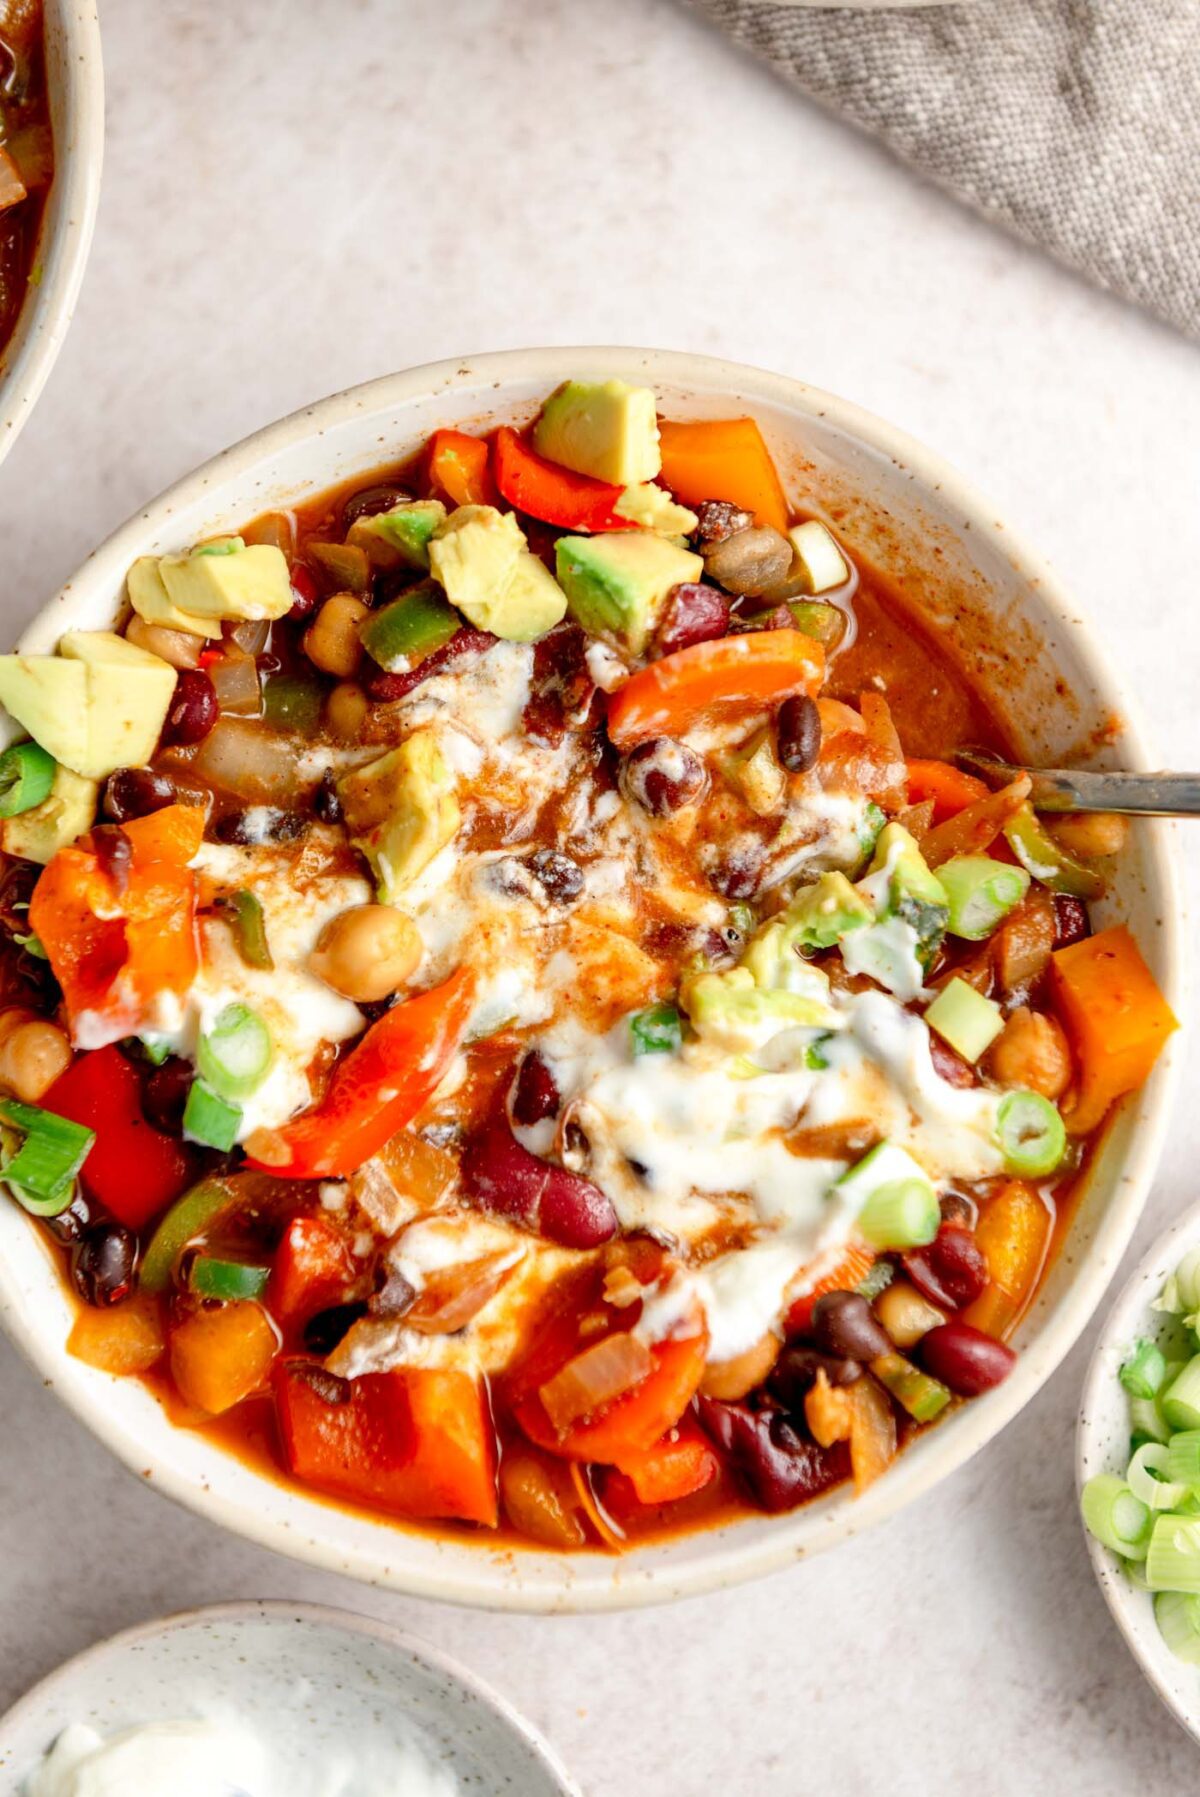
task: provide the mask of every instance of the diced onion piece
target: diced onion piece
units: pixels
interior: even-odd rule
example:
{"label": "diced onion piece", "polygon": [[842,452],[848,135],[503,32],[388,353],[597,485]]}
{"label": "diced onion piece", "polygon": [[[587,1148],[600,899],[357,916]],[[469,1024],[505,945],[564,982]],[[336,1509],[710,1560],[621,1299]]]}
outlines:
{"label": "diced onion piece", "polygon": [[850,569],[836,541],[825,525],[814,519],[790,528],[787,534],[794,553],[793,571],[801,578],[808,593],[813,595],[845,585],[850,577]]}
{"label": "diced onion piece", "polygon": [[595,1343],[571,1359],[548,1381],[540,1387],[539,1396],[553,1427],[561,1434],[643,1380],[651,1370],[652,1362],[649,1348],[639,1337],[629,1332],[617,1332]]}
{"label": "diced onion piece", "polygon": [[295,745],[285,737],[246,719],[222,715],[200,746],[193,767],[203,779],[250,803],[286,804],[295,794],[297,782]]}
{"label": "diced onion piece", "polygon": [[258,716],[262,704],[260,680],[256,661],[251,653],[227,653],[209,664],[207,671],[215,691],[221,713],[250,717]]}
{"label": "diced onion piece", "polygon": [[1040,1094],[1018,1089],[1009,1092],[1001,1102],[997,1115],[997,1137],[1008,1170],[1023,1176],[1037,1178],[1049,1175],[1061,1164],[1066,1147],[1066,1129],[1057,1108]]}
{"label": "diced onion piece", "polygon": [[198,1047],[198,1067],[203,1078],[220,1097],[233,1100],[247,1096],[261,1084],[271,1064],[273,1047],[269,1030],[258,1013],[240,1002],[223,1007],[210,1030],[201,1035]]}
{"label": "diced onion piece", "polygon": [[1081,1511],[1084,1524],[1093,1536],[1112,1551],[1128,1559],[1144,1559],[1147,1553],[1153,1521],[1149,1507],[1134,1495],[1126,1482],[1114,1474],[1105,1473],[1088,1480],[1081,1493]]}

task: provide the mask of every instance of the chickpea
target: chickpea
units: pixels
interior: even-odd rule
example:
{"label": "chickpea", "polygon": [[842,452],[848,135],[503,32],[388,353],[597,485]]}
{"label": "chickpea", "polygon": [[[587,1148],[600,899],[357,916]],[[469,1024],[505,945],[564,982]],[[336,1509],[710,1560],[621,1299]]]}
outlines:
{"label": "chickpea", "polygon": [[1088,813],[1062,814],[1051,821],[1051,834],[1068,853],[1087,859],[1116,855],[1124,848],[1128,834],[1128,820],[1121,814],[1096,812]]}
{"label": "chickpea", "polygon": [[188,632],[151,624],[135,613],[126,626],[124,633],[127,641],[157,656],[179,670],[192,669],[198,667],[200,655],[206,644],[206,639]]}
{"label": "chickpea", "polygon": [[1054,1018],[1023,1006],[1013,1011],[988,1054],[987,1067],[992,1077],[1002,1086],[1025,1088],[1055,1101],[1066,1090],[1071,1078],[1071,1056],[1064,1032]]}
{"label": "chickpea", "polygon": [[37,1103],[71,1064],[72,1053],[67,1035],[58,1025],[20,1008],[13,1008],[0,1015],[0,1084],[25,1103]]}
{"label": "chickpea", "polygon": [[369,614],[369,609],[361,599],[349,592],[338,592],[326,600],[304,637],[304,648],[310,659],[320,670],[347,680],[354,673],[363,654],[358,629]]}
{"label": "chickpea", "polygon": [[768,1331],[752,1347],[730,1360],[707,1365],[700,1389],[705,1396],[723,1401],[737,1401],[761,1383],[771,1373],[782,1345],[773,1332]]}
{"label": "chickpea", "polygon": [[347,742],[357,741],[368,711],[369,702],[362,688],[350,681],[341,681],[330,693],[326,702],[325,715],[328,728],[340,739]]}
{"label": "chickpea", "polygon": [[410,978],[418,966],[424,952],[422,938],[409,916],[387,905],[369,903],[346,910],[327,924],[308,960],[309,970],[333,989],[355,1002],[368,1003],[387,998]]}
{"label": "chickpea", "polygon": [[929,1330],[947,1321],[947,1315],[928,1301],[907,1281],[898,1279],[893,1281],[874,1302],[875,1314],[898,1349],[912,1348]]}

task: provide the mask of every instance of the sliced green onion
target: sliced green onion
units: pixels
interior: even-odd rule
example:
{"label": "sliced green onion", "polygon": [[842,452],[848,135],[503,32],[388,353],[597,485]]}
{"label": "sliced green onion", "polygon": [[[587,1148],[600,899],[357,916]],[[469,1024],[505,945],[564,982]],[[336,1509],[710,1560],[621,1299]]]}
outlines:
{"label": "sliced green onion", "polygon": [[1104,1473],[1087,1480],[1081,1495],[1081,1513],[1086,1527],[1093,1536],[1112,1551],[1128,1559],[1139,1560],[1147,1556],[1153,1522],[1149,1507],[1134,1495],[1125,1481],[1114,1474]]}
{"label": "sliced green onion", "polygon": [[876,1260],[869,1271],[854,1289],[871,1303],[891,1284],[896,1275],[893,1263],[885,1258]]}
{"label": "sliced green onion", "polygon": [[945,1385],[921,1371],[898,1352],[892,1352],[878,1357],[870,1363],[870,1369],[892,1396],[916,1422],[925,1423],[938,1416],[951,1400],[951,1392]]}
{"label": "sliced green onion", "polygon": [[632,1015],[629,1020],[633,1054],[637,1058],[649,1054],[674,1053],[680,1049],[682,1040],[680,1016],[675,1006],[664,1002],[652,1006]]}
{"label": "sliced green onion", "polygon": [[1200,1598],[1194,1594],[1177,1591],[1160,1591],[1155,1597],[1154,1604],[1155,1618],[1166,1645],[1174,1656],[1187,1663],[1200,1665]]}
{"label": "sliced green onion", "polygon": [[278,730],[309,734],[315,729],[321,714],[323,699],[322,689],[317,681],[294,675],[277,674],[267,677],[262,690],[262,717],[267,724]]}
{"label": "sliced green onion", "polygon": [[221,902],[221,908],[229,920],[239,954],[247,965],[265,971],[273,970],[274,964],[267,937],[264,912],[260,901],[254,893],[244,888],[226,896]]}
{"label": "sliced green onion", "polygon": [[125,1052],[155,1067],[161,1066],[171,1057],[172,1049],[168,1043],[151,1039],[133,1037],[126,1039],[122,1046]]}
{"label": "sliced green onion", "polygon": [[819,1071],[828,1069],[829,1064],[828,1058],[825,1052],[825,1047],[832,1038],[832,1032],[825,1032],[806,1047],[804,1058],[805,1067],[809,1070]]}
{"label": "sliced green onion", "polygon": [[1164,1419],[1172,1431],[1189,1431],[1200,1429],[1200,1354],[1187,1362],[1172,1382],[1160,1394],[1158,1401]]}
{"label": "sliced green onion", "polygon": [[1200,1595],[1200,1518],[1186,1518],[1168,1514],[1158,1516],[1154,1523],[1146,1559],[1146,1576],[1151,1590],[1185,1591]]}
{"label": "sliced green onion", "polygon": [[946,892],[949,903],[948,931],[958,937],[972,941],[984,940],[1022,900],[1029,888],[1031,876],[1025,868],[998,861],[984,855],[963,855],[952,858],[939,867],[937,875]]}
{"label": "sliced green onion", "polygon": [[1180,1262],[1174,1274],[1174,1286],[1181,1314],[1200,1312],[1200,1247],[1190,1251]]}
{"label": "sliced green onion", "polygon": [[1169,1439],[1170,1431],[1161,1414],[1158,1403],[1153,1399],[1130,1398],[1130,1419],[1133,1431],[1144,1438],[1164,1443]]}
{"label": "sliced green onion", "polygon": [[1122,1571],[1130,1583],[1138,1590],[1149,1592],[1150,1588],[1146,1579],[1144,1562],[1131,1559],[1123,1559],[1121,1563]]}
{"label": "sliced green onion", "polygon": [[74,1181],[96,1138],[94,1131],[44,1109],[4,1097],[0,1101],[0,1119],[24,1136],[20,1147],[3,1168],[3,1177],[24,1207],[40,1215],[56,1215],[70,1203]]}
{"label": "sliced green onion", "polygon": [[902,1179],[883,1184],[869,1197],[858,1216],[858,1227],[869,1242],[882,1249],[903,1250],[929,1244],[936,1237],[940,1223],[940,1209],[935,1191],[927,1182],[917,1179]]}
{"label": "sliced green onion", "polygon": [[1187,1495],[1187,1487],[1181,1483],[1172,1482],[1167,1475],[1168,1447],[1158,1443],[1147,1443],[1138,1448],[1132,1457],[1126,1475],[1126,1480],[1134,1494],[1153,1511],[1173,1510]]}
{"label": "sliced green onion", "polygon": [[264,1292],[270,1279],[270,1267],[258,1266],[201,1255],[192,1264],[189,1275],[190,1288],[200,1297],[228,1301],[259,1298]]}
{"label": "sliced green onion", "polygon": [[32,741],[24,741],[11,746],[0,755],[0,818],[7,819],[31,810],[49,797],[57,771],[56,761],[44,748]]}
{"label": "sliced green onion", "polygon": [[241,1108],[226,1102],[198,1077],[190,1087],[183,1117],[184,1134],[193,1141],[225,1151],[233,1147],[243,1115]]}
{"label": "sliced green onion", "polygon": [[208,1179],[192,1187],[170,1206],[158,1224],[143,1257],[139,1277],[140,1287],[151,1292],[162,1292],[169,1285],[176,1265],[185,1248],[200,1237],[235,1201],[235,1190],[222,1180]]}
{"label": "sliced green onion", "polygon": [[261,1084],[271,1064],[273,1048],[270,1032],[259,1014],[240,1002],[223,1007],[211,1029],[201,1035],[196,1053],[200,1076],[213,1091],[222,1098],[235,1099],[247,1096]]}
{"label": "sliced green onion", "polygon": [[38,959],[49,960],[48,954],[39,937],[34,933],[24,934],[14,933],[12,940],[27,953]]}
{"label": "sliced green onion", "polygon": [[1145,1338],[1139,1338],[1130,1357],[1121,1366],[1119,1375],[1120,1383],[1133,1398],[1152,1399],[1161,1387],[1166,1375],[1166,1359],[1157,1344]]}
{"label": "sliced green onion", "polygon": [[1047,831],[1029,804],[1024,803],[1004,828],[1004,835],[1023,867],[1050,891],[1089,900],[1097,899],[1104,894],[1105,882],[1099,874],[1066,852]]}
{"label": "sliced green onion", "polygon": [[1172,1435],[1166,1449],[1167,1456],[1165,1470],[1167,1479],[1182,1486],[1190,1492],[1200,1491],[1200,1430],[1186,1430]]}
{"label": "sliced green onion", "polygon": [[1060,1164],[1066,1150],[1066,1130],[1057,1108],[1040,1094],[1018,1089],[1008,1092],[1001,1102],[997,1115],[997,1136],[1008,1170],[1029,1177],[1041,1177],[1052,1173]]}

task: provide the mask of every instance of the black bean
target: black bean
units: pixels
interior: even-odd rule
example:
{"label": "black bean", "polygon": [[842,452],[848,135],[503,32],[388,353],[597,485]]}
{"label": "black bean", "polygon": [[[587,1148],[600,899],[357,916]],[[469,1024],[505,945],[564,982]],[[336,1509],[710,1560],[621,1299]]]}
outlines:
{"label": "black bean", "polygon": [[93,1220],[91,1205],[82,1190],[77,1186],[69,1206],[55,1216],[44,1218],[45,1226],[53,1238],[64,1246],[72,1245],[79,1241]]}
{"label": "black bean", "polygon": [[340,823],[343,813],[342,804],[336,788],[336,780],[332,770],[328,768],[323,771],[321,782],[314,797],[313,804],[314,812],[321,821],[331,825]]}
{"label": "black bean", "polygon": [[627,798],[637,803],[651,816],[665,817],[699,801],[707,788],[708,780],[704,762],[692,749],[668,737],[657,737],[638,744],[625,758],[621,768],[620,785]]}
{"label": "black bean", "polygon": [[823,1371],[831,1386],[851,1385],[861,1374],[863,1368],[858,1360],[850,1357],[828,1354],[800,1343],[792,1343],[783,1349],[767,1381],[768,1390],[792,1413],[802,1412],[804,1397],[815,1382],[818,1373]]}
{"label": "black bean", "polygon": [[105,1307],[118,1303],[132,1291],[138,1255],[137,1238],[130,1229],[115,1221],[93,1225],[85,1231],[76,1244],[72,1256],[72,1276],[80,1294],[90,1306]]}
{"label": "black bean", "polygon": [[380,1267],[381,1281],[377,1290],[367,1302],[368,1313],[373,1317],[385,1319],[394,1319],[405,1316],[416,1300],[417,1292],[404,1275],[398,1269]]}
{"label": "black bean", "polygon": [[227,844],[250,845],[264,842],[279,843],[293,841],[303,834],[308,825],[303,813],[272,807],[258,807],[252,811],[231,812],[220,818],[212,829],[217,840]]}
{"label": "black bean", "polygon": [[303,1337],[305,1347],[315,1354],[327,1355],[337,1347],[352,1326],[367,1313],[367,1305],[361,1301],[330,1307],[317,1313],[304,1324]]}
{"label": "black bean", "polygon": [[813,1307],[811,1331],[819,1347],[833,1355],[868,1362],[890,1351],[892,1343],[864,1297],[853,1291],[835,1291],[822,1295]]}
{"label": "black bean", "polygon": [[816,763],[820,754],[822,735],[820,715],[815,701],[807,694],[792,696],[784,700],[777,715],[778,757],[782,767],[793,773],[807,773]]}
{"label": "black bean", "polygon": [[359,490],[344,502],[342,511],[343,527],[346,532],[358,518],[377,515],[390,510],[411,496],[403,489],[390,483],[377,483]]}
{"label": "black bean", "polygon": [[552,849],[540,849],[530,859],[527,866],[547,899],[556,904],[568,904],[577,899],[583,891],[584,877],[582,870],[573,859],[560,851]]}
{"label": "black bean", "polygon": [[715,891],[731,901],[750,899],[757,892],[762,875],[764,856],[761,843],[752,847],[739,848],[731,852],[709,872],[709,881]]}
{"label": "black bean", "polygon": [[103,802],[104,815],[118,823],[150,814],[175,803],[176,789],[170,776],[148,767],[121,769],[112,774],[106,783]]}
{"label": "black bean", "polygon": [[561,1098],[554,1076],[542,1055],[535,1050],[531,1050],[523,1057],[514,1086],[511,1101],[511,1116],[515,1124],[527,1127],[557,1115],[561,1105]]}
{"label": "black bean", "polygon": [[217,721],[219,707],[216,692],[209,675],[203,669],[187,669],[179,672],[162,735],[163,743],[187,746],[199,742],[207,736]]}
{"label": "black bean", "polygon": [[148,1074],[143,1088],[142,1101],[143,1112],[149,1122],[168,1134],[179,1134],[182,1127],[183,1112],[193,1077],[193,1070],[189,1062],[180,1057],[172,1056]]}
{"label": "black bean", "polygon": [[312,1362],[292,1362],[288,1368],[289,1373],[304,1380],[323,1401],[332,1405],[342,1405],[350,1402],[353,1394],[351,1382]]}

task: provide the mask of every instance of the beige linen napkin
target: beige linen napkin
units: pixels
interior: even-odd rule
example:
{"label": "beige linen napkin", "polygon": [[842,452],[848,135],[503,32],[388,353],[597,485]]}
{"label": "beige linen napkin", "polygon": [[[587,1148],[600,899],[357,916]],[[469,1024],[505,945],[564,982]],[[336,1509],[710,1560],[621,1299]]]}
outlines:
{"label": "beige linen napkin", "polygon": [[880,138],[925,176],[1093,280],[1200,338],[1200,0],[980,0],[917,11],[810,10],[767,0],[685,0],[815,99]]}

